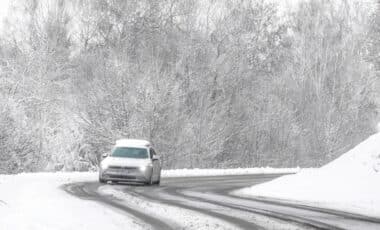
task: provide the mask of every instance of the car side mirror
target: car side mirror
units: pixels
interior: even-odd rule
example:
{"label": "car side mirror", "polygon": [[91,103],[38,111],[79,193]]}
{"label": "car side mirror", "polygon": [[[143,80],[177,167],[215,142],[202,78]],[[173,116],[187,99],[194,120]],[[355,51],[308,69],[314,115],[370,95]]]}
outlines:
{"label": "car side mirror", "polygon": [[152,160],[153,161],[159,160],[160,159],[159,156],[155,155],[153,155]]}
{"label": "car side mirror", "polygon": [[107,153],[103,153],[102,156],[102,158],[104,158],[108,157],[109,154]]}

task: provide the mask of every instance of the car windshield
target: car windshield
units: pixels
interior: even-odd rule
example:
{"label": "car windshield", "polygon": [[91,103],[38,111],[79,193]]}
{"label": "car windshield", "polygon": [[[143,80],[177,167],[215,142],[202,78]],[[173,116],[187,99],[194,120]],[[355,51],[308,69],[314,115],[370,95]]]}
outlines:
{"label": "car windshield", "polygon": [[144,158],[148,158],[148,154],[147,149],[143,148],[124,147],[116,147],[112,152],[111,156],[116,157],[135,158],[140,158],[138,159]]}

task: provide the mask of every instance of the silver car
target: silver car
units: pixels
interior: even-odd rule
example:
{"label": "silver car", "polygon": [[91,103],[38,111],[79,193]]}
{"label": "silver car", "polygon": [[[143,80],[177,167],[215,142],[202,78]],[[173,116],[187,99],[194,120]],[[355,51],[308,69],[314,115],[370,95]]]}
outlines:
{"label": "silver car", "polygon": [[107,181],[118,182],[140,182],[152,185],[153,184],[160,184],[161,172],[161,164],[158,156],[148,141],[132,139],[122,139],[117,141],[115,146],[110,154],[104,154],[99,169],[99,183],[106,183]]}

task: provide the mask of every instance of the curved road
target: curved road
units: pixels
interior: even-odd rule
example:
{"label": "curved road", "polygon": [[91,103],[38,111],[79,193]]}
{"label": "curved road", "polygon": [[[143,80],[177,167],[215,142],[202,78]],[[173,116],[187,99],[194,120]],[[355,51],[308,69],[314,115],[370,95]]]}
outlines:
{"label": "curved road", "polygon": [[77,197],[102,203],[109,207],[115,208],[126,212],[155,229],[174,229],[187,228],[180,221],[157,215],[157,216],[149,214],[143,209],[127,203],[118,197],[101,192],[103,190],[114,191],[118,194],[125,194],[129,199],[134,198],[150,203],[172,206],[191,211],[220,220],[227,222],[238,229],[322,229],[380,229],[380,219],[370,218],[363,216],[331,210],[316,208],[300,205],[295,205],[262,199],[253,199],[243,198],[231,195],[230,191],[271,180],[281,175],[239,175],[234,176],[191,177],[181,178],[162,178],[161,186],[143,186],[136,184],[112,184],[103,185],[96,182],[74,183],[63,186],[64,190]]}

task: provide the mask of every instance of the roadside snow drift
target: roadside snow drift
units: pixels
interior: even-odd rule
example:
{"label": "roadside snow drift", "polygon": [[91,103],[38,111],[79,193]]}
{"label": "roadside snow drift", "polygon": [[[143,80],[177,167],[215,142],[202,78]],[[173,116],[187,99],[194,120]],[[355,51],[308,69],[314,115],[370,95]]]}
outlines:
{"label": "roadside snow drift", "polygon": [[234,192],[235,195],[250,197],[263,197],[280,200],[288,202],[298,203],[325,208],[329,208],[376,217],[380,217],[380,133],[377,133],[361,143],[351,150],[328,164],[318,169],[313,169],[301,170],[298,174],[285,176],[266,183],[239,190]]}
{"label": "roadside snow drift", "polygon": [[92,201],[88,201],[79,199],[70,195],[59,188],[60,185],[79,181],[93,181],[97,180],[97,174],[91,173],[37,173],[33,174],[5,175],[0,175],[0,230],[75,230],[79,229],[84,230],[96,230],[145,229],[135,221],[133,217],[103,206]]}

